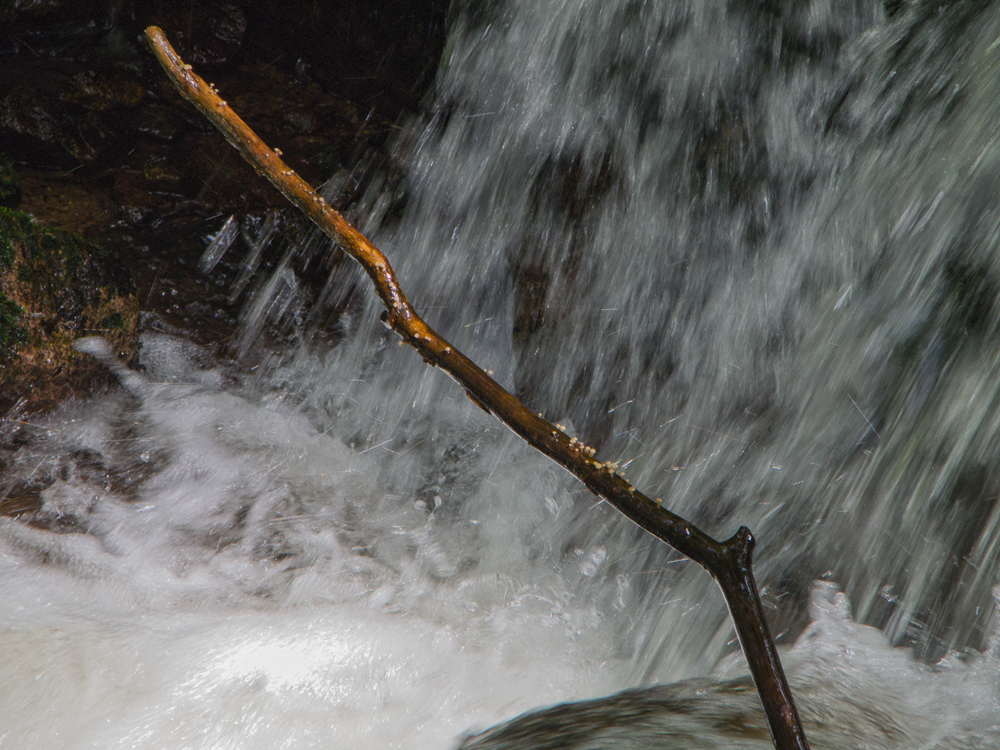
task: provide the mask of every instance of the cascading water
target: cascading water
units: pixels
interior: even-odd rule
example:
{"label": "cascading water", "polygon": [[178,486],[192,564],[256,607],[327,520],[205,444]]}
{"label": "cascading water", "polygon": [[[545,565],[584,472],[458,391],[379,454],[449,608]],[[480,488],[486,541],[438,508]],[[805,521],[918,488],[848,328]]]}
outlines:
{"label": "cascading water", "polygon": [[[399,140],[409,170],[396,194],[373,188],[353,216],[391,259],[412,301],[432,325],[536,410],[567,424],[644,491],[719,537],[748,524],[758,537],[757,576],[785,643],[807,720],[823,725],[814,747],[997,747],[995,659],[974,654],[988,648],[998,567],[1000,396],[997,168],[1000,164],[1000,10],[982,3],[801,2],[470,2],[453,7],[451,36],[432,102]],[[41,493],[37,515],[0,524],[3,601],[0,748],[449,747],[460,734],[543,704],[733,670],[733,635],[721,597],[705,573],[631,527],[473,405],[453,383],[395,345],[359,272],[340,263],[312,305],[291,261],[326,252],[315,240],[292,248],[250,295],[239,349],[262,363],[249,373],[210,359],[180,334],[150,330],[143,343],[144,374],[122,372],[123,391],[65,408],[21,432],[2,493]],[[694,682],[656,709],[666,723],[686,690],[715,698],[696,738],[687,747],[763,747],[751,696],[738,681],[722,691]],[[268,362],[254,336],[276,320],[298,332],[299,343]],[[266,221],[248,233],[247,285],[273,231]],[[855,609],[853,624],[829,583],[817,589],[808,628],[810,582],[823,576],[843,585]],[[577,729],[606,717],[588,709],[573,715]],[[216,243],[205,258],[209,269],[226,249]],[[627,748],[628,731],[605,742]]]}

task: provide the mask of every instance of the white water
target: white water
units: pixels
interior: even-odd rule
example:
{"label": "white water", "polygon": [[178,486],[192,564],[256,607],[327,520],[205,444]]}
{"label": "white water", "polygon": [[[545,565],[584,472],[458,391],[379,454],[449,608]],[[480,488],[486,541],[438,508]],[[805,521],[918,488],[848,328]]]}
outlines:
{"label": "white water", "polygon": [[[59,535],[7,519],[0,526],[3,614],[0,626],[0,748],[447,748],[469,728],[481,728],[541,704],[595,697],[629,685],[630,660],[617,652],[620,606],[600,607],[601,597],[587,582],[603,564],[599,554],[575,554],[575,569],[554,570],[544,559],[544,534],[535,534],[535,548],[519,545],[515,524],[476,542],[477,565],[460,573],[440,570],[447,563],[429,536],[432,521],[412,505],[388,513],[377,481],[379,456],[349,449],[279,402],[253,404],[226,388],[226,374],[192,365],[193,345],[159,333],[143,338],[148,373],[124,377],[129,390],[63,409],[37,425],[33,447],[20,453],[19,472],[59,477],[44,490],[42,519],[62,525]],[[815,747],[997,747],[997,658],[947,659],[932,670],[886,644],[881,632],[851,622],[846,602],[826,583],[815,594],[810,625],[785,660]],[[697,747],[767,747],[760,739],[711,733],[720,715],[762,730],[753,693],[745,691],[710,703],[706,717],[664,714],[662,722]],[[482,509],[513,495],[534,497],[540,509],[567,502],[552,469],[527,453],[498,461],[492,498],[478,498]],[[716,672],[726,680],[742,672],[738,661],[726,660]],[[473,522],[504,526],[504,513],[485,512]],[[644,746],[646,736],[625,734],[613,746]],[[529,488],[518,477],[527,464],[533,470]],[[699,602],[677,602],[692,616]],[[707,683],[695,695],[714,696]]]}
{"label": "white water", "polygon": [[[601,614],[592,607],[566,606],[571,594],[552,572],[528,575],[523,561],[529,550],[479,548],[484,569],[442,579],[447,561],[429,537],[428,520],[412,504],[386,512],[376,453],[358,454],[279,403],[256,405],[221,389],[220,373],[196,370],[186,358],[193,346],[166,335],[146,335],[142,344],[147,373],[125,377],[130,390],[67,408],[38,425],[40,441],[20,454],[16,472],[57,478],[43,492],[42,520],[56,520],[65,533],[57,534],[5,519],[0,527],[3,573],[1,747],[61,747],[443,747],[472,723],[482,724],[549,700],[596,694],[616,686],[612,670],[602,664],[612,651],[601,634]],[[511,459],[497,466],[495,495],[526,491],[510,472]],[[544,494],[554,472],[537,460],[532,490]]]}
{"label": "white water", "polygon": [[[760,539],[757,570],[778,629],[799,637],[790,664],[807,719],[821,717],[816,747],[998,747],[996,659],[974,655],[988,648],[997,571],[999,405],[997,135],[1000,118],[1000,12],[961,2],[944,14],[917,3],[888,20],[880,2],[810,2],[775,10],[758,3],[566,2],[472,4],[458,9],[435,100],[400,141],[409,163],[402,220],[382,222],[391,198],[373,190],[355,218],[391,257],[412,300],[434,326],[547,417],[569,424],[637,485],[721,537],[746,523]],[[733,639],[721,599],[704,573],[640,534],[527,449],[385,332],[356,272],[337,267],[323,299],[339,312],[337,347],[324,346],[300,305],[307,294],[284,261],[246,306],[244,351],[275,318],[297,331],[301,343],[253,374],[227,371],[178,335],[146,334],[142,376],[125,376],[129,390],[67,407],[23,432],[3,493],[42,490],[42,514],[0,525],[4,691],[0,698],[0,747],[449,747],[459,735],[540,705],[724,670]],[[812,580],[828,574],[846,589],[864,626],[847,621],[824,588],[813,610],[821,625],[804,631]],[[931,669],[888,643],[912,644]]]}

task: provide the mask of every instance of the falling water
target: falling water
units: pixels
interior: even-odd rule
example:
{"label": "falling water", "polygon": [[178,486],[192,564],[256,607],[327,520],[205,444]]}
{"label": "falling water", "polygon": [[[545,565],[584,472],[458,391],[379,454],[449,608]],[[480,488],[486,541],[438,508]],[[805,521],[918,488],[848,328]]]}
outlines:
{"label": "falling water", "polygon": [[[1000,406],[999,256],[1000,10],[983,3],[801,2],[467,2],[452,8],[452,29],[433,98],[396,144],[407,173],[392,189],[375,178],[352,217],[390,257],[409,296],[428,322],[536,410],[582,437],[636,485],[719,537],[748,524],[758,537],[757,576],[790,662],[818,747],[1000,747],[995,721],[997,664],[988,656],[998,574]],[[657,710],[667,717],[689,690],[738,718],[688,746],[760,746],[723,602],[705,573],[645,536],[530,451],[386,331],[361,273],[337,259],[322,291],[310,292],[329,249],[321,239],[275,249],[275,219],[257,221],[227,222],[206,252],[205,270],[245,252],[235,296],[249,289],[236,366],[214,360],[176,331],[146,333],[142,374],[121,372],[122,391],[65,407],[23,433],[3,493],[41,493],[38,518],[1,524],[4,678],[0,747],[343,747],[449,748],[460,735],[543,704],[714,674],[735,679],[724,686],[683,682]],[[296,342],[278,350],[262,339],[269,328]],[[331,198],[357,175],[340,174],[324,188]],[[269,276],[259,270],[268,252],[282,253]],[[746,745],[726,732],[746,725]]]}

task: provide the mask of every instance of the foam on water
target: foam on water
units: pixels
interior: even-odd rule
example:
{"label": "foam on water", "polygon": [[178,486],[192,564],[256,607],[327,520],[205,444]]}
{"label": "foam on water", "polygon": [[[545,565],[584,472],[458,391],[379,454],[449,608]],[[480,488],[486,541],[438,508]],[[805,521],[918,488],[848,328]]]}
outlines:
{"label": "foam on water", "polygon": [[[295,410],[278,401],[248,401],[228,372],[197,367],[198,347],[172,336],[145,335],[146,374],[127,374],[128,390],[65,407],[37,425],[19,452],[11,479],[57,478],[42,492],[44,529],[6,519],[0,525],[0,681],[0,747],[91,748],[447,748],[462,734],[547,703],[592,698],[630,685],[630,659],[619,651],[621,622],[587,582],[605,563],[599,549],[575,555],[575,568],[556,572],[538,540],[519,548],[517,534],[503,533],[504,553],[484,548],[484,537],[465,537],[450,548],[452,556],[465,545],[464,574],[440,570],[449,563],[428,529],[435,521],[410,503],[387,513],[378,481],[377,459],[318,432]],[[926,747],[1000,747],[996,726],[998,668],[995,657],[954,657],[931,669],[887,645],[881,632],[851,622],[844,596],[826,582],[813,593],[812,624],[785,658],[816,747],[914,748],[916,739],[931,738]],[[742,733],[719,732],[718,721],[661,710],[658,714],[677,736],[747,748],[767,746],[755,695],[739,677],[730,689],[707,681],[676,688],[704,699],[705,717],[730,716]],[[639,727],[625,727],[616,745],[644,746]],[[721,664],[718,676],[729,681],[742,672],[738,658]],[[545,464],[535,467],[534,493],[547,492]],[[526,491],[507,484],[497,470],[498,494]]]}
{"label": "foam on water", "polygon": [[326,748],[350,746],[416,748],[449,747],[453,737],[473,723],[480,725],[546,700],[585,695],[592,690],[584,670],[571,669],[548,657],[528,662],[518,657],[500,665],[492,654],[474,653],[448,630],[405,618],[382,616],[352,608],[332,606],[271,613],[216,615],[137,614],[126,621],[35,617],[30,625],[6,622],[2,636],[4,692],[0,707],[4,722],[4,747],[86,748]]}
{"label": "foam on water", "polygon": [[[991,5],[960,1],[943,14],[930,2],[911,2],[890,18],[883,2],[859,0],[771,5],[752,2],[469,2],[456,4],[453,33],[427,114],[400,138],[408,172],[399,196],[372,191],[358,210],[361,226],[387,251],[419,312],[534,409],[559,422],[570,420],[603,460],[619,461],[629,481],[720,538],[746,523],[758,537],[757,574],[776,607],[776,628],[793,636],[805,626],[810,582],[829,571],[846,587],[862,619],[934,662],[950,649],[983,648],[1000,564],[995,545],[1000,515],[996,446],[1000,443],[1000,336],[997,195],[1000,12]],[[358,272],[334,269],[323,298],[339,300],[336,347],[314,345],[300,314],[301,339],[270,381],[320,429],[338,432],[363,449],[407,451],[403,460],[384,462],[382,476],[394,495],[435,498],[440,476],[462,508],[491,469],[485,455],[517,449],[504,442],[477,442],[486,424],[448,380],[427,369],[379,323],[379,303],[350,297],[360,284]],[[635,683],[704,674],[731,648],[727,616],[707,580],[619,520],[593,521],[579,502],[564,507],[549,560],[559,568],[586,545],[603,548],[605,581],[628,586],[623,602],[648,616],[619,622],[619,650],[633,653]],[[271,309],[293,327],[290,297],[302,293],[284,260],[247,309],[246,330],[261,330]],[[506,499],[518,519],[531,514],[534,498],[524,494]],[[390,199],[406,209],[398,220],[386,220]]]}
{"label": "foam on water", "polygon": [[[280,403],[253,403],[225,388],[226,374],[198,368],[189,358],[198,348],[168,335],[146,335],[142,344],[146,374],[124,373],[129,390],[66,407],[39,424],[17,456],[7,490],[35,481],[44,484],[39,528],[5,518],[0,525],[0,586],[5,604],[0,642],[4,666],[2,747],[87,747],[442,747],[472,723],[484,724],[545,701],[595,695],[618,686],[599,612],[588,601],[576,602],[560,575],[532,573],[529,550],[506,565],[490,564],[500,554],[470,537],[465,577],[452,576],[454,565],[434,541],[425,511],[381,495],[376,456],[353,451]],[[499,493],[512,491],[501,466],[495,485]],[[506,539],[506,555],[515,551],[516,539]],[[535,489],[544,493],[544,468]]]}

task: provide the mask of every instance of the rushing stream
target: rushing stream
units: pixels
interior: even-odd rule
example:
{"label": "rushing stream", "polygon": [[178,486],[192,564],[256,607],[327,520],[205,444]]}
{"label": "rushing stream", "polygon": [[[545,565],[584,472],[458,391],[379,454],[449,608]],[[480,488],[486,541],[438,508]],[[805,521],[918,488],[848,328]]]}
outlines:
{"label": "rushing stream", "polygon": [[[410,298],[429,323],[529,405],[592,444],[635,485],[718,537],[747,524],[758,537],[757,572],[815,748],[1000,748],[993,590],[1000,582],[1000,143],[1000,7],[982,2],[608,0],[458,1],[434,97],[398,139],[407,174],[392,190],[376,179],[351,216],[390,257]],[[742,672],[723,601],[706,573],[630,525],[517,440],[385,329],[363,274],[339,260],[319,294],[296,273],[326,274],[326,243],[287,244],[258,219],[236,218],[208,250],[203,265],[243,263],[247,298],[236,364],[218,359],[155,320],[146,327],[140,372],[119,372],[123,388],[17,427],[20,447],[0,493],[41,492],[42,510],[33,520],[0,519],[0,748],[454,748],[462,736],[543,705],[684,680],[688,681],[541,716],[475,747],[768,747],[766,732]],[[331,197],[357,175],[338,174],[324,188]]]}

